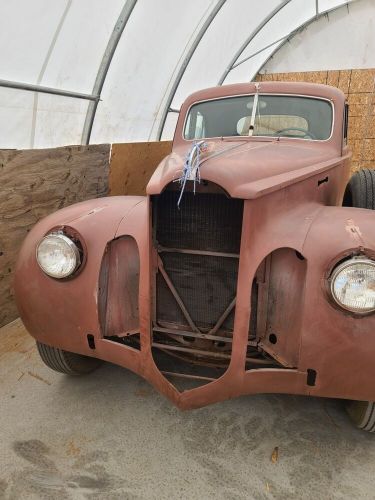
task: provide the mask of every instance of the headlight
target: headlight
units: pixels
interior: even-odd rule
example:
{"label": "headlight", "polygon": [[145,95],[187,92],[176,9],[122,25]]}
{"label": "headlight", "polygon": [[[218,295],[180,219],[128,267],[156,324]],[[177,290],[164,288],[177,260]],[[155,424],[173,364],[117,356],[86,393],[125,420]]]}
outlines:
{"label": "headlight", "polygon": [[38,246],[36,254],[37,261],[42,270],[48,275],[55,278],[65,278],[69,276],[77,269],[80,264],[80,253],[78,247],[70,238],[63,234],[59,233],[51,233],[45,236]]}
{"label": "headlight", "polygon": [[341,307],[349,311],[357,313],[367,313],[375,310],[375,262],[365,257],[357,257],[345,261],[336,267],[332,273],[331,282],[331,292],[334,299]]}

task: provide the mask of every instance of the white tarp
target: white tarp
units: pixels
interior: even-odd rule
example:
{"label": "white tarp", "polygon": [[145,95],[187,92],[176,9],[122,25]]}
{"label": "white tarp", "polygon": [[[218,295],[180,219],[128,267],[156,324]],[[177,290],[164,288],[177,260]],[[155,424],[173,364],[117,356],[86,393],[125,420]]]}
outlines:
{"label": "white tarp", "polygon": [[[301,27],[314,20],[327,11],[342,7],[348,1],[328,0],[169,0],[17,0],[0,0],[0,148],[52,147],[67,144],[78,144],[82,141],[84,125],[91,106],[87,100],[19,89],[3,88],[2,81],[41,86],[88,95],[92,94],[97,76],[103,70],[102,59],[110,41],[115,36],[121,14],[131,3],[131,12],[115,48],[109,68],[103,77],[103,87],[92,126],[91,143],[157,140],[165,116],[162,138],[172,138],[177,113],[165,113],[168,107],[178,109],[187,95],[198,89],[219,84],[222,74],[228,73],[223,83],[250,81],[278,48]],[[231,62],[235,63],[246,61],[228,72]],[[352,0],[361,3],[370,5],[369,0]],[[243,48],[237,60],[232,59]],[[181,67],[186,65],[185,71],[181,72]]]}

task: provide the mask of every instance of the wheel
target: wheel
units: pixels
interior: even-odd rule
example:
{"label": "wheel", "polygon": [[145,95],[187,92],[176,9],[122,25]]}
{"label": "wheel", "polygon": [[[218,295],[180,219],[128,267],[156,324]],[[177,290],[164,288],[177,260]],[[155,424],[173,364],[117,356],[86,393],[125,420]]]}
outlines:
{"label": "wheel", "polygon": [[375,170],[367,169],[362,169],[354,174],[349,181],[344,195],[343,206],[346,206],[360,208],[375,209]]}
{"label": "wheel", "polygon": [[[363,208],[375,210],[375,170],[363,169],[354,174],[351,178],[346,189],[343,202],[343,206],[347,206],[359,208]],[[346,409],[349,416],[355,425],[360,429],[371,432],[375,432],[375,403],[366,401],[351,401],[346,404]]]}
{"label": "wheel", "polygon": [[81,375],[89,373],[96,369],[103,362],[95,358],[84,356],[79,354],[73,353],[54,347],[52,347],[37,341],[36,343],[39,354],[42,360],[49,368],[62,373],[72,375]]}
{"label": "wheel", "polygon": [[346,410],[350,418],[355,425],[360,429],[370,432],[375,432],[375,402],[359,401],[350,401],[346,406]]}

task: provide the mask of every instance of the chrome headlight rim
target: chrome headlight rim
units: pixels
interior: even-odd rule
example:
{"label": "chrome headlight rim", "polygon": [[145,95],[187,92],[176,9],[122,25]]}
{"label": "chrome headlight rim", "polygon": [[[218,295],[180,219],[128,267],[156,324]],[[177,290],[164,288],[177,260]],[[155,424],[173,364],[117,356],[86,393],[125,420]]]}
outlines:
{"label": "chrome headlight rim", "polygon": [[[60,229],[53,229],[44,235],[42,239],[39,242],[36,248],[36,259],[38,264],[40,268],[47,276],[56,280],[61,281],[68,280],[74,277],[80,272],[82,268],[84,263],[83,252],[83,246],[80,240],[74,235]],[[42,243],[49,237],[57,238],[64,242],[64,244],[67,244],[69,248],[73,253],[75,260],[75,264],[72,270],[68,273],[64,275],[57,275],[47,269],[41,265],[38,255],[39,249]]]}
{"label": "chrome headlight rim", "polygon": [[369,265],[375,269],[375,258],[362,254],[360,255],[354,255],[348,256],[343,260],[335,265],[330,274],[328,279],[329,293],[330,297],[334,303],[334,305],[339,307],[342,312],[345,312],[355,316],[359,316],[361,317],[369,315],[375,313],[375,305],[372,309],[361,310],[353,308],[341,302],[337,297],[334,289],[335,281],[338,275],[344,270],[349,267],[351,267],[355,264],[364,264]]}

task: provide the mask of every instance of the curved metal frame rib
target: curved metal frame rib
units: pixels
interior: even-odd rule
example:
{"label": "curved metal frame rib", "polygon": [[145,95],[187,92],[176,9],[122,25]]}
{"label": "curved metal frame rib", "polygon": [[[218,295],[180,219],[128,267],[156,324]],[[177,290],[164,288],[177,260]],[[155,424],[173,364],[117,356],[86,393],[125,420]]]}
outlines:
{"label": "curved metal frame rib", "polygon": [[[251,76],[250,80],[252,80],[274,55],[279,50],[288,42],[299,32],[303,30],[308,26],[321,18],[321,17],[326,16],[330,13],[338,10],[345,7],[349,9],[349,5],[356,0],[348,0],[333,8],[318,13],[303,23],[297,28],[289,33],[288,35],[277,41],[275,43],[281,42],[264,62],[259,67]],[[253,54],[253,55],[246,59],[246,60],[250,58],[255,56],[257,54]],[[272,44],[267,47],[268,48],[274,44]],[[244,60],[241,63],[246,61]]]}
{"label": "curved metal frame rib", "polygon": [[218,82],[218,85],[222,85],[227,76],[230,72],[235,66],[234,66],[236,62],[240,56],[247,47],[259,33],[269,21],[279,13],[285,6],[291,2],[291,0],[284,0],[283,2],[273,9],[267,17],[262,20],[262,21],[249,36],[241,46],[235,54],[224,72]]}
{"label": "curved metal frame rib", "polygon": [[99,96],[92,94],[88,94],[72,91],[43,86],[42,85],[19,82],[4,80],[0,79],[0,87],[20,90],[47,94],[80,99],[86,100],[95,101],[99,100]]}
{"label": "curved metal frame rib", "polygon": [[92,93],[95,96],[99,98],[89,104],[83,129],[81,144],[89,144],[93,125],[99,100],[112,59],[127,23],[138,0],[127,0],[122,10],[116,23],[111,36],[109,40],[100,65],[94,85]]}
{"label": "curved metal frame rib", "polygon": [[174,97],[181,80],[191,59],[204,35],[208,29],[214,19],[220,10],[223,6],[227,0],[219,0],[208,16],[197,35],[190,47],[190,48],[185,57],[174,81],[170,91],[165,105],[163,111],[160,121],[157,133],[157,139],[161,140],[162,135],[167,117]]}

